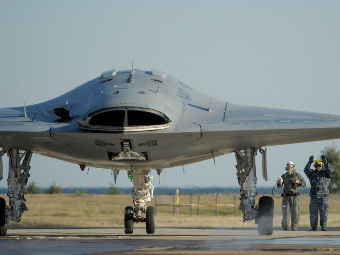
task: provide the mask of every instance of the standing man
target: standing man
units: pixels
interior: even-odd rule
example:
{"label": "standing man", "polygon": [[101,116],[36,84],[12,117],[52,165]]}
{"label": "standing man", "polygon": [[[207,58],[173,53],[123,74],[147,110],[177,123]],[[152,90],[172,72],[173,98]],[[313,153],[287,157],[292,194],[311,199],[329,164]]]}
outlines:
{"label": "standing man", "polygon": [[280,188],[284,186],[283,192],[280,197],[283,197],[282,204],[282,215],[283,213],[282,226],[283,230],[287,231],[289,227],[289,222],[291,219],[291,227],[292,231],[296,231],[299,223],[300,215],[299,194],[300,196],[299,189],[301,187],[306,187],[306,183],[304,179],[300,174],[295,171],[295,165],[292,161],[288,161],[286,165],[286,170],[287,172],[280,177],[277,183],[277,187]]}
{"label": "standing man", "polygon": [[328,207],[329,209],[328,200],[329,192],[328,188],[331,179],[333,175],[334,171],[333,167],[328,163],[325,156],[321,156],[321,159],[316,160],[314,164],[315,170],[310,169],[311,165],[314,160],[314,156],[310,156],[309,160],[304,170],[305,174],[309,178],[311,186],[310,191],[310,203],[309,207],[310,213],[310,221],[311,231],[317,231],[318,218],[318,214],[320,211],[320,225],[322,231],[326,231],[327,222],[328,214]]}

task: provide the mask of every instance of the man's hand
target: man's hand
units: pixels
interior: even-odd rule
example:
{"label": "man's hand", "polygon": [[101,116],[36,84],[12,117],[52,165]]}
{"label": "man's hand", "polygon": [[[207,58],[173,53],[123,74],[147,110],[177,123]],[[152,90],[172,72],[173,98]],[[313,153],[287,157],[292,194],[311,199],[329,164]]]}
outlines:
{"label": "man's hand", "polygon": [[323,154],[321,157],[322,162],[325,164],[327,164],[328,163],[326,158]]}
{"label": "man's hand", "polygon": [[299,184],[301,182],[298,180],[293,180],[292,183]]}
{"label": "man's hand", "polygon": [[283,182],[283,179],[280,177],[278,181],[278,183],[280,186]]}
{"label": "man's hand", "polygon": [[309,162],[308,163],[310,164],[314,162],[314,156],[313,155],[309,157]]}

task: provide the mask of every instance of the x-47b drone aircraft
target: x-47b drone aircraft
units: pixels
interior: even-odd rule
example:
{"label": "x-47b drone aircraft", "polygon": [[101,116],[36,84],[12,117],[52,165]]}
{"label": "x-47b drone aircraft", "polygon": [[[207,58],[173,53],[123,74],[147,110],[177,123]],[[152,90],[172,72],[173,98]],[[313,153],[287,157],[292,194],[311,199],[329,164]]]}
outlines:
{"label": "x-47b drone aircraft", "polygon": [[236,170],[241,196],[241,207],[245,220],[255,220],[258,225],[258,232],[262,235],[270,235],[273,231],[273,198],[265,196],[260,198],[258,205],[255,205],[256,185],[256,177],[255,158],[258,151],[262,154],[262,174],[267,180],[266,157],[266,146],[288,144],[340,138],[340,116],[296,111],[238,105],[213,98],[162,72],[137,70],[122,71],[111,70],[63,95],[49,101],[28,106],[0,109],[0,180],[3,179],[3,169],[2,158],[6,153],[9,158],[8,185],[9,205],[0,197],[0,235],[6,235],[9,221],[19,222],[26,208],[24,190],[30,175],[30,161],[34,153],[77,164],[82,168],[86,166],[114,170],[115,180],[120,170],[126,170],[133,183],[132,195],[134,207],[126,206],[124,216],[124,230],[127,235],[133,233],[133,227],[135,222],[146,222],[146,232],[152,235],[155,231],[155,214],[154,207],[145,204],[153,198],[153,186],[150,181],[150,170],[155,168],[160,176],[163,169],[189,164],[234,152],[237,164]]}

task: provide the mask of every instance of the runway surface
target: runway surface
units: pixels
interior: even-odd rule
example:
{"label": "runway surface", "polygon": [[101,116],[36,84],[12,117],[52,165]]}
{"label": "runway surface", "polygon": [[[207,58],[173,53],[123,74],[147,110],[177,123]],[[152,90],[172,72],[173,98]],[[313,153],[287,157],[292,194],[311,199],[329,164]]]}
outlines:
{"label": "runway surface", "polygon": [[289,231],[275,230],[272,236],[259,236],[256,229],[228,228],[191,228],[163,227],[157,228],[155,235],[146,235],[144,227],[137,227],[132,235],[125,235],[122,228],[84,228],[32,229],[8,229],[8,236],[0,238],[0,255],[19,254],[31,255],[60,254],[70,255],[87,254],[199,254],[285,254],[289,252],[304,254],[340,254],[340,229],[329,228],[329,231],[309,232],[307,228],[295,232]]}

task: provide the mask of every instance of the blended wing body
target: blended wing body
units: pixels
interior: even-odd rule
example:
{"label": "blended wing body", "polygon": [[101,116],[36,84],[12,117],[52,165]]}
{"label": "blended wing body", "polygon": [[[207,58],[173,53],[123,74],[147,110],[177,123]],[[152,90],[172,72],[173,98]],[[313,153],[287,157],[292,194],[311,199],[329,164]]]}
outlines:
{"label": "blended wing body", "polygon": [[[16,148],[78,164],[111,169],[127,169],[132,166],[136,169],[161,169],[196,162],[244,148],[267,146],[340,138],[340,116],[305,112],[237,105],[216,99],[200,92],[176,79],[161,72],[136,70],[118,72],[113,70],[102,75],[53,100],[30,106],[4,109],[0,109],[0,148]],[[123,153],[128,146],[130,153]]]}
{"label": "blended wing body", "polygon": [[261,148],[266,146],[306,142],[340,138],[340,116],[269,108],[242,106],[219,100],[202,93],[174,78],[158,71],[149,71],[135,70],[118,72],[113,69],[57,98],[31,106],[0,109],[0,180],[3,179],[2,157],[6,152],[9,158],[8,185],[9,207],[4,199],[0,197],[0,236],[6,235],[9,221],[20,221],[23,213],[27,210],[24,195],[29,176],[32,154],[35,153],[77,164],[83,170],[86,166],[113,169],[115,181],[120,170],[126,170],[133,184],[132,194],[134,207],[127,206],[124,211],[124,232],[132,235],[134,223],[145,222],[147,234],[155,233],[155,208],[145,204],[153,198],[154,187],[151,183],[150,169],[156,169],[158,174],[165,168],[193,163],[235,151],[237,179],[240,186],[240,207],[246,220],[255,220],[260,236],[273,234],[274,200],[267,196],[259,198],[258,207],[255,202],[257,180],[255,158],[258,150],[262,155],[263,164],[262,173],[267,180],[266,159],[266,151]]}

